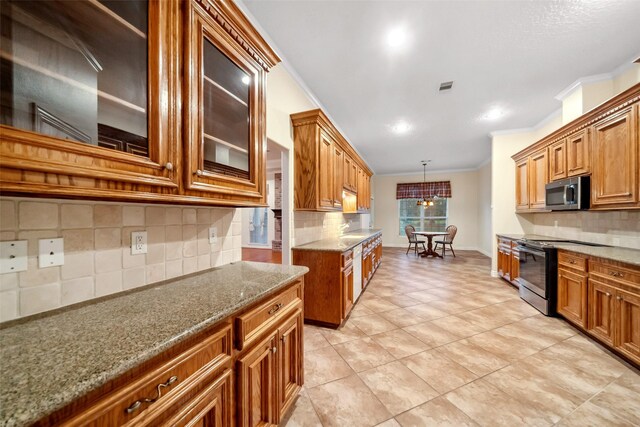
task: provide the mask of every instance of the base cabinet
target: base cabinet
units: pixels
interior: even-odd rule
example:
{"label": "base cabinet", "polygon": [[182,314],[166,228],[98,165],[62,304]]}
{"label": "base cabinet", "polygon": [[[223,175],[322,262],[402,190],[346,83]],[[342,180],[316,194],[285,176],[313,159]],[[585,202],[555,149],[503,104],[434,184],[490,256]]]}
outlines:
{"label": "base cabinet", "polygon": [[588,331],[610,346],[614,346],[614,324],[615,320],[614,305],[614,300],[615,288],[591,278],[589,281],[589,306]]}
{"label": "base cabinet", "polygon": [[616,297],[616,311],[618,314],[617,324],[619,328],[616,347],[622,352],[634,359],[640,361],[640,295],[618,290]]}
{"label": "base cabinet", "polygon": [[517,245],[516,241],[508,238],[499,236],[497,239],[498,252],[497,253],[497,271],[499,276],[515,286],[519,286],[516,279],[519,277],[519,251],[516,249]]}
{"label": "base cabinet", "polygon": [[149,361],[36,423],[38,425],[90,426],[187,426],[226,427],[236,425],[243,427],[277,426],[290,409],[303,384],[303,281],[299,279],[249,307],[224,320],[219,324],[167,350]]}
{"label": "base cabinet", "polygon": [[568,320],[577,325],[583,327],[587,327],[587,277],[564,269],[558,269],[558,284],[557,311]]}

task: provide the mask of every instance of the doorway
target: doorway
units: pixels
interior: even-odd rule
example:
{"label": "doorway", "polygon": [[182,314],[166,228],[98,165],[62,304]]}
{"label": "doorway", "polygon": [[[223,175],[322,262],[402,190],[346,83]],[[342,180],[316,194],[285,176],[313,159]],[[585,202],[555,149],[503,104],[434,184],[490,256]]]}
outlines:
{"label": "doorway", "polygon": [[268,139],[267,144],[267,201],[268,207],[242,208],[242,260],[282,264],[283,260],[288,263],[289,256],[283,256],[283,252],[288,254],[289,248],[288,231],[283,217],[289,217],[288,212],[285,216],[283,211],[288,210],[288,151]]}

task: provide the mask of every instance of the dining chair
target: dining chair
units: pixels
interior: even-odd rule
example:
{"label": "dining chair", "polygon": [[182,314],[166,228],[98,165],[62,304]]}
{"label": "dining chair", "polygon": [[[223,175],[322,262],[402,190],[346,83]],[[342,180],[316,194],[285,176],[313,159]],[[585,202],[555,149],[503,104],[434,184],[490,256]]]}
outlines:
{"label": "dining chair", "polygon": [[444,239],[439,241],[435,241],[435,246],[434,251],[438,250],[438,245],[442,245],[442,255],[444,258],[445,252],[445,245],[449,245],[451,251],[454,257],[456,256],[452,246],[452,244],[457,232],[457,227],[454,225],[450,225],[444,230],[449,234],[444,237]]}
{"label": "dining chair", "polygon": [[411,225],[407,225],[406,227],[405,225],[405,232],[409,241],[409,245],[406,254],[408,254],[409,250],[410,250],[412,245],[416,245],[414,247],[414,253],[417,254],[418,252],[418,244],[422,244],[424,252],[425,250],[426,252],[425,241],[423,240],[418,240],[417,236],[412,233],[415,232],[415,228]]}

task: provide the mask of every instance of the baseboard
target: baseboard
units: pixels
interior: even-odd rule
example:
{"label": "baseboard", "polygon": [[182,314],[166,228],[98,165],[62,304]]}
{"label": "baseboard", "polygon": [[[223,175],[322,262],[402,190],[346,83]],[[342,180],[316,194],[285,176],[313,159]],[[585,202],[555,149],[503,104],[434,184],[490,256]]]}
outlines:
{"label": "baseboard", "polygon": [[481,249],[476,249],[477,251],[490,258],[492,258],[492,253],[489,251],[485,251]]}
{"label": "baseboard", "polygon": [[495,278],[499,277],[498,272],[495,270],[491,270],[490,274],[491,274],[492,277],[497,277]]}

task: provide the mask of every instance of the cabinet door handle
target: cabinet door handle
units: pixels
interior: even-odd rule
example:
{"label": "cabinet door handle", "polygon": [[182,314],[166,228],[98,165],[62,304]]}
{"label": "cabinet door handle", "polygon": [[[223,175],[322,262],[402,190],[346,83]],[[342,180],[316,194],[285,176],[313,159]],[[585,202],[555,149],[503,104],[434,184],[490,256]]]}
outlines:
{"label": "cabinet door handle", "polygon": [[179,380],[177,376],[171,376],[165,383],[161,383],[157,385],[156,390],[156,396],[152,398],[144,398],[133,403],[126,409],[126,413],[130,414],[134,412],[139,409],[142,403],[152,403],[157,401],[161,396],[162,392],[162,388],[168,387]]}
{"label": "cabinet door handle", "polygon": [[277,312],[283,305],[282,303],[279,303],[275,305],[268,311],[269,316]]}
{"label": "cabinet door handle", "polygon": [[198,176],[203,176],[203,174],[204,174],[202,170],[198,169],[199,170],[196,170],[195,174]]}
{"label": "cabinet door handle", "polygon": [[611,294],[608,292],[607,292],[604,294],[608,297],[611,297]]}
{"label": "cabinet door handle", "polygon": [[623,300],[623,297],[621,296],[616,296],[616,299],[619,301]]}
{"label": "cabinet door handle", "polygon": [[174,168],[172,163],[171,162],[167,162],[165,165],[165,169],[169,170],[170,171],[174,169],[172,168]]}
{"label": "cabinet door handle", "polygon": [[570,264],[575,264],[576,263],[575,260],[570,260],[570,262],[569,260]]}
{"label": "cabinet door handle", "polygon": [[283,335],[281,338],[281,341],[284,343],[282,344],[286,344],[287,335]]}
{"label": "cabinet door handle", "polygon": [[271,350],[274,355],[277,351],[277,347],[274,346]]}

